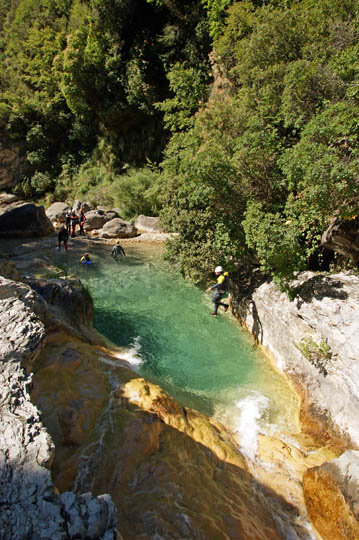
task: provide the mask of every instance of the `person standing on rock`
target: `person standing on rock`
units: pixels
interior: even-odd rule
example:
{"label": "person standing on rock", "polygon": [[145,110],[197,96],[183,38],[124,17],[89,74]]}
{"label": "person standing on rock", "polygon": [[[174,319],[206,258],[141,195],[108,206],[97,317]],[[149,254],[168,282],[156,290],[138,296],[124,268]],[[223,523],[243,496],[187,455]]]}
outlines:
{"label": "person standing on rock", "polygon": [[58,247],[59,251],[61,248],[61,244],[63,241],[66,252],[68,249],[68,244],[69,234],[67,230],[64,225],[62,225],[58,234]]}
{"label": "person standing on rock", "polygon": [[123,247],[121,246],[119,241],[117,241],[112,250],[111,255],[116,261],[118,260],[118,256],[126,256]]}
{"label": "person standing on rock", "polygon": [[84,227],[85,221],[86,219],[85,214],[82,208],[81,207],[79,215],[79,219],[80,235],[85,236]]}
{"label": "person standing on rock", "polygon": [[70,235],[71,229],[71,213],[67,211],[65,219],[66,227],[67,230],[69,235]]}
{"label": "person standing on rock", "polygon": [[75,237],[76,235],[75,236],[76,227],[79,223],[79,218],[75,212],[72,212],[71,216],[72,230],[71,237]]}
{"label": "person standing on rock", "polygon": [[206,291],[208,294],[211,290],[215,290],[211,297],[214,304],[214,309],[211,313],[211,315],[216,316],[218,311],[219,306],[224,307],[224,311],[227,312],[229,305],[221,302],[221,299],[224,298],[227,293],[227,282],[228,272],[224,272],[222,266],[217,266],[215,269],[215,274],[217,277],[217,282],[213,285],[207,288]]}

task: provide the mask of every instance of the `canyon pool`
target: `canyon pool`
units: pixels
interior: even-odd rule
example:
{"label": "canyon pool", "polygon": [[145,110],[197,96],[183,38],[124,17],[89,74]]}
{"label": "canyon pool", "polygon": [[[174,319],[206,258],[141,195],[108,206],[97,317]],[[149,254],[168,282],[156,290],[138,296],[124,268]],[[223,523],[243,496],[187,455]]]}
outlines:
{"label": "canyon pool", "polygon": [[152,382],[158,384],[183,405],[191,407],[219,420],[240,436],[242,449],[250,457],[254,457],[257,431],[268,433],[297,430],[297,399],[284,379],[271,367],[270,363],[254,345],[250,337],[233,317],[220,311],[217,319],[210,315],[212,307],[210,296],[179,275],[162,259],[162,247],[124,244],[127,256],[119,258],[117,262],[111,258],[110,246],[107,250],[91,247],[92,265],[82,265],[79,261],[80,255],[72,249],[67,253],[56,253],[54,262],[67,273],[76,273],[94,299],[94,325],[105,337],[123,350],[121,357],[126,359],[134,370]]}

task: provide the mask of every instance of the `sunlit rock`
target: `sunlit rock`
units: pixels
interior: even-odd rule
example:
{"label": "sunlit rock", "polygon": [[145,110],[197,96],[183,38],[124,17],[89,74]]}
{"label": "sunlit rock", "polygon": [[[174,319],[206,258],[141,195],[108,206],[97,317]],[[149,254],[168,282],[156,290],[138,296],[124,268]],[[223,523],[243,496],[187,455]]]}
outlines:
{"label": "sunlit rock", "polygon": [[271,280],[266,280],[257,272],[252,272],[250,281],[244,278],[232,281],[233,298],[232,305],[234,313],[238,316],[262,347],[270,354],[277,368],[290,378],[303,399],[301,415],[301,420],[306,429],[325,444],[331,439],[334,445],[356,445],[359,438],[359,417],[357,413],[359,404],[359,276],[345,274],[327,275],[308,272],[301,274],[293,284],[294,301],[291,301],[285,293],[281,292]]}
{"label": "sunlit rock", "polygon": [[116,509],[109,496],[94,498],[90,493],[82,494],[64,493],[60,496],[53,485],[49,468],[53,462],[54,448],[52,440],[43,424],[38,410],[30,400],[32,377],[30,371],[47,338],[45,324],[47,305],[44,299],[27,285],[0,277],[0,393],[1,397],[0,410],[0,495],[1,499],[0,512],[0,538],[19,540],[27,538],[52,538],[63,539],[88,538],[94,540],[116,540],[117,518]]}
{"label": "sunlit rock", "polygon": [[135,226],[138,230],[140,232],[164,232],[164,228],[160,225],[159,218],[157,217],[153,217],[149,216],[139,215],[135,221]]}
{"label": "sunlit rock", "polygon": [[71,210],[70,206],[66,203],[60,202],[56,202],[46,209],[46,214],[50,221],[54,222],[65,223],[66,214]]}
{"label": "sunlit rock", "polygon": [[310,519],[323,538],[330,540],[357,540],[359,536],[359,505],[358,501],[359,491],[359,451],[347,451],[337,459],[328,462],[319,467],[315,467],[307,471],[304,476],[304,496]]}
{"label": "sunlit rock", "polygon": [[132,225],[128,222],[123,220],[120,218],[114,218],[104,224],[102,231],[102,238],[131,238],[137,236],[137,231],[136,227]]}

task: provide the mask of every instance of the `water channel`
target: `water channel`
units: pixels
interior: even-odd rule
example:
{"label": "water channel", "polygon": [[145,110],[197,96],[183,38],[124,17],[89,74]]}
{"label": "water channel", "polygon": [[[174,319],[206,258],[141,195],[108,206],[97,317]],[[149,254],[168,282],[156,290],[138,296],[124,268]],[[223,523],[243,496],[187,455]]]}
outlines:
{"label": "water channel", "polygon": [[151,381],[158,384],[183,405],[191,407],[219,420],[240,436],[243,451],[250,458],[254,458],[257,432],[291,431],[297,428],[297,399],[284,379],[271,367],[269,362],[258,349],[254,347],[251,338],[231,315],[221,313],[216,319],[210,315],[211,307],[210,297],[175,272],[161,257],[161,247],[134,245],[125,245],[127,256],[115,261],[110,257],[110,250],[91,249],[93,265],[80,265],[78,252],[56,253],[54,262],[68,273],[75,273],[88,289],[95,302],[94,326],[112,342],[123,349],[122,357],[127,359],[133,369]]}

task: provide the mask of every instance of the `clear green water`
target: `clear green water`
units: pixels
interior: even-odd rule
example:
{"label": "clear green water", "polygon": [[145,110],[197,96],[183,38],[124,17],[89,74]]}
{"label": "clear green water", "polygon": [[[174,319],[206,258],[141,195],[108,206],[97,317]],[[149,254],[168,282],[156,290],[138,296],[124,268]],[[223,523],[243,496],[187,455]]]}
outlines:
{"label": "clear green water", "polygon": [[85,267],[79,263],[79,255],[61,253],[56,255],[56,262],[76,273],[87,287],[93,298],[95,306],[94,323],[96,328],[112,342],[125,349],[124,355],[131,363],[133,368],[149,380],[158,384],[185,405],[192,407],[220,420],[246,438],[251,445],[257,430],[293,429],[296,424],[296,400],[286,383],[270,366],[268,362],[258,350],[254,348],[249,336],[230,315],[221,312],[216,319],[209,314],[212,308],[210,297],[177,274],[161,259],[159,248],[134,246],[125,246],[127,257],[115,262],[110,256],[110,251],[91,251],[94,264]]}

